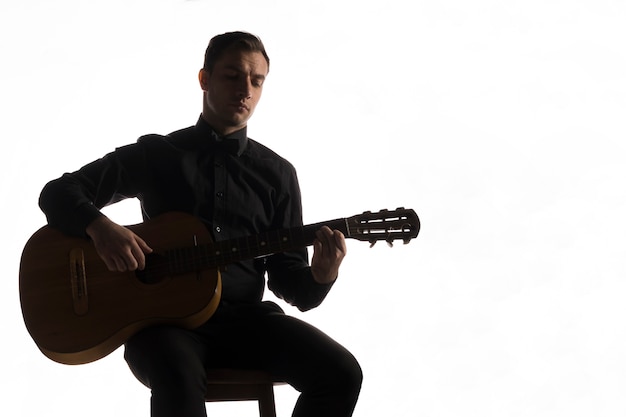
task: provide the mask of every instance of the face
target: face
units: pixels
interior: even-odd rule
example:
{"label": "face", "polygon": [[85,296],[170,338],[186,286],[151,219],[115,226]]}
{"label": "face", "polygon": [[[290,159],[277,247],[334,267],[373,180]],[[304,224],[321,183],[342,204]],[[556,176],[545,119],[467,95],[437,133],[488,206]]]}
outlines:
{"label": "face", "polygon": [[200,84],[204,93],[203,118],[222,135],[228,135],[246,126],[248,120],[252,115],[261,96],[263,84],[268,73],[268,65],[262,53],[233,50],[224,52],[222,56],[217,60],[211,73],[204,69],[200,70],[199,76]]}

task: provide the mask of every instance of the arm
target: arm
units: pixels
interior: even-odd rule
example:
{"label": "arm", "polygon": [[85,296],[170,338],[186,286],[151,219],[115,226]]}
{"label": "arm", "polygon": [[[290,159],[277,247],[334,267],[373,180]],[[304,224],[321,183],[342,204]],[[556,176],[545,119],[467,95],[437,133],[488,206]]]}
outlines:
{"label": "arm", "polygon": [[151,249],[144,241],[128,229],[114,223],[101,213],[100,208],[125,198],[136,195],[135,187],[141,184],[140,178],[127,167],[141,167],[140,149],[136,145],[123,148],[85,166],[73,173],[66,173],[61,177],[48,183],[42,191],[39,202],[41,208],[46,215],[50,225],[69,235],[91,237],[98,253],[110,270],[126,271],[145,267],[145,253],[150,253]]}
{"label": "arm", "polygon": [[[346,253],[345,239],[342,233],[338,231],[333,231],[327,227],[323,227],[315,233],[317,238],[313,245],[314,253],[309,267],[308,254],[306,249],[292,252],[275,254],[266,259],[266,267],[268,274],[268,288],[278,296],[303,311],[317,307],[325,298],[337,278],[340,265]],[[281,221],[274,225],[276,229],[302,226],[302,220],[301,195],[296,175],[294,170],[289,180],[287,180],[284,189],[288,190],[277,207],[282,208],[276,212],[281,214]]]}
{"label": "arm", "polygon": [[346,253],[345,239],[342,233],[338,231],[333,231],[325,226],[317,232],[317,238],[314,243],[314,252],[311,262],[311,266],[308,265],[306,248],[301,251],[275,254],[266,259],[266,266],[268,273],[268,288],[278,296],[302,311],[307,311],[320,305],[336,281],[340,265]]}
{"label": "arm", "polygon": [[142,150],[137,144],[121,148],[102,158],[92,162],[72,173],[65,173],[59,178],[49,182],[42,190],[39,201],[40,207],[45,214],[49,225],[68,235],[86,237],[86,229],[89,224],[102,215],[100,209],[128,197],[135,197],[138,193],[138,189],[143,186],[141,177],[137,173],[144,171]]}

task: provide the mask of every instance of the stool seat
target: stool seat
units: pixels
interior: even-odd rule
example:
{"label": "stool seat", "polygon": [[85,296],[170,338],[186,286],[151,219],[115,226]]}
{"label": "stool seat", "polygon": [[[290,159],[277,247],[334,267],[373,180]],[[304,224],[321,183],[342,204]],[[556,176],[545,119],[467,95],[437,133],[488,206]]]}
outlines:
{"label": "stool seat", "polygon": [[207,391],[205,395],[205,401],[209,402],[226,401],[239,401],[254,400],[258,401],[260,417],[276,417],[274,394],[273,386],[285,383],[276,379],[270,374],[266,372],[258,370],[226,369],[207,369]]}

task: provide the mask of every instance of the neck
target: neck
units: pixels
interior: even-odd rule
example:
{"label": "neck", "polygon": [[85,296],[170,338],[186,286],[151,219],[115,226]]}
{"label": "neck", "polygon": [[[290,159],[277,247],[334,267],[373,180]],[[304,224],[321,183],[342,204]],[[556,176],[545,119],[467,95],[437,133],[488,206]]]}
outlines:
{"label": "neck", "polygon": [[207,115],[207,111],[203,111],[201,116],[206,123],[217,133],[221,136],[227,136],[235,132],[240,130],[246,126],[245,124],[242,126],[227,126],[214,119]]}

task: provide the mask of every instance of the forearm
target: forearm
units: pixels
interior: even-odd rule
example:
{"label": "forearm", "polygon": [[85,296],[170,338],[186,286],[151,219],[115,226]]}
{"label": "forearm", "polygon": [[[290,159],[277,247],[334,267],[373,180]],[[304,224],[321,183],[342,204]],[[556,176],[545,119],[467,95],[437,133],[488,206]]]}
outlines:
{"label": "forearm", "polygon": [[268,259],[268,288],[277,296],[283,299],[290,304],[296,306],[299,310],[304,311],[314,308],[320,305],[327,295],[334,283],[322,284],[316,282],[309,266],[305,264],[298,266],[294,264],[288,268],[272,268],[272,264],[277,261],[275,258],[285,256],[285,254],[274,255]]}
{"label": "forearm", "polygon": [[49,224],[67,234],[77,236],[85,236],[85,228],[94,220],[101,215],[99,208],[94,205],[93,199],[77,181],[71,174],[64,174],[63,176],[55,180],[49,182],[42,190],[39,201],[39,206],[45,214]]}

